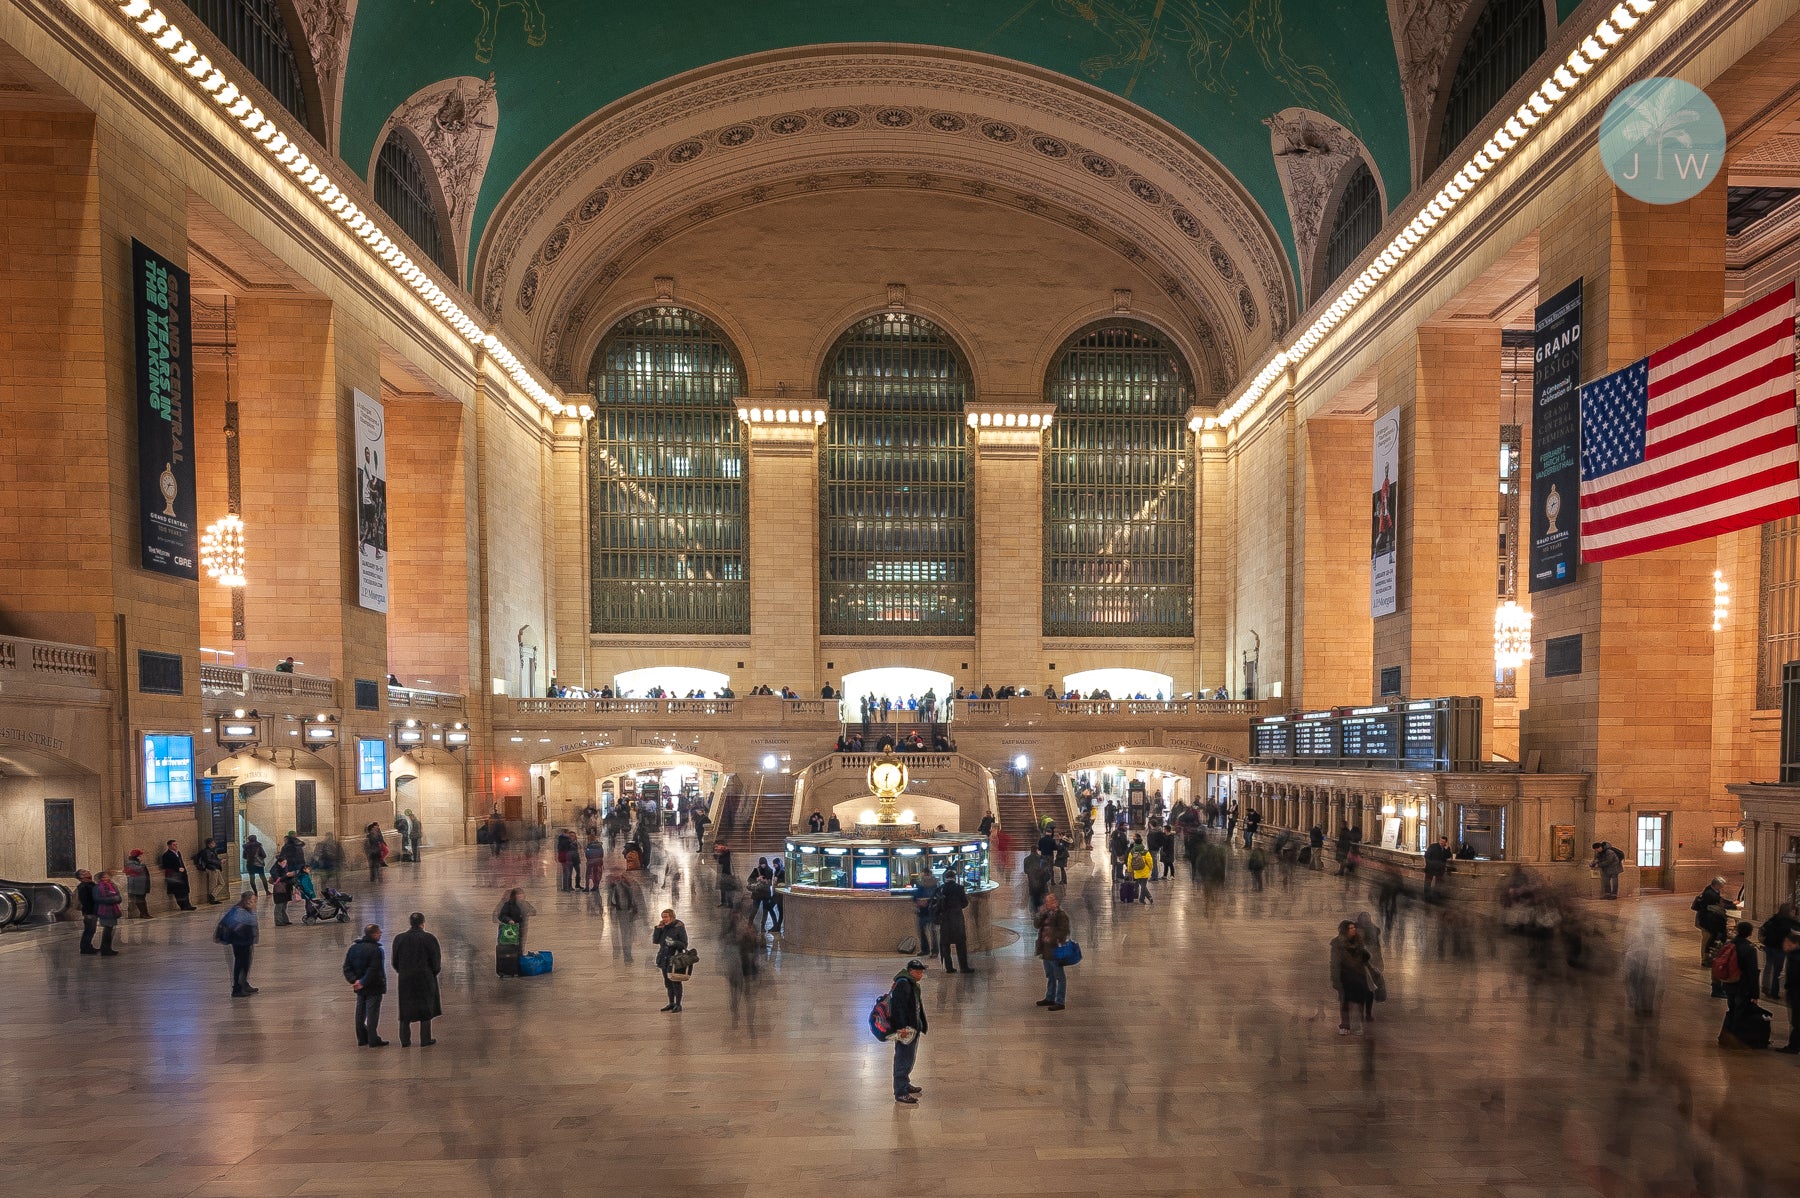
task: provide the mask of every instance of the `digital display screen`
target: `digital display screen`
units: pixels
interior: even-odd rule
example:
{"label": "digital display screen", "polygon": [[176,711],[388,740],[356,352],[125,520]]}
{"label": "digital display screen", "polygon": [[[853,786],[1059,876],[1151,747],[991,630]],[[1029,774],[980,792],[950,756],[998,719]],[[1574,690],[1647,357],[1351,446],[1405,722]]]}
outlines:
{"label": "digital display screen", "polygon": [[1326,721],[1304,721],[1293,726],[1295,755],[1302,757],[1332,757],[1336,755],[1333,723]]}
{"label": "digital display screen", "polygon": [[1341,721],[1342,752],[1345,757],[1399,758],[1397,717],[1390,715],[1379,716],[1347,718]]}
{"label": "digital display screen", "polygon": [[859,861],[854,864],[853,885],[857,888],[887,888],[889,884],[889,870],[885,861],[867,862]]}
{"label": "digital display screen", "polygon": [[357,742],[357,787],[360,792],[386,792],[388,784],[386,746],[386,740],[359,738]]}
{"label": "digital display screen", "polygon": [[1438,756],[1437,714],[1431,711],[1407,712],[1404,718],[1404,755],[1409,760],[1432,761]]}
{"label": "digital display screen", "polygon": [[184,734],[146,734],[143,739],[144,769],[144,802],[147,807],[163,807],[194,804],[195,798],[195,785],[193,736]]}

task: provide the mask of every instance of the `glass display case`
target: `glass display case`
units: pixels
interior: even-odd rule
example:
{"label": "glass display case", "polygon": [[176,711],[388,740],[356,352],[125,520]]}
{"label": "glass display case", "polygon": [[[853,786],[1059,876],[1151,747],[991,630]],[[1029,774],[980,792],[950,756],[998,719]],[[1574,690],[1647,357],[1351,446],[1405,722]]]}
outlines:
{"label": "glass display case", "polygon": [[791,887],[900,893],[912,891],[928,869],[938,882],[953,874],[972,894],[993,888],[989,862],[989,841],[984,837],[951,833],[919,833],[893,840],[863,838],[850,834],[798,835],[786,841],[787,873]]}

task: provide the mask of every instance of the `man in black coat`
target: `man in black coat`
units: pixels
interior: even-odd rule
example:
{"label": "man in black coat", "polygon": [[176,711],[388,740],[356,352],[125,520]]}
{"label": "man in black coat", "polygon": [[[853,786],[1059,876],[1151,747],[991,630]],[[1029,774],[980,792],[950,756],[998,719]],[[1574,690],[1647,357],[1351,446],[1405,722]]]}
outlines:
{"label": "man in black coat", "polygon": [[186,866],[175,840],[169,840],[158,861],[164,874],[167,893],[182,911],[191,911],[196,909],[189,900],[189,884]]}
{"label": "man in black coat", "polygon": [[1790,1054],[1800,1054],[1800,929],[1788,933],[1785,939],[1785,976],[1784,983],[1790,1019],[1789,1042],[1778,1051]]}
{"label": "man in black coat", "polygon": [[952,964],[952,947],[954,946],[961,972],[968,973],[974,972],[968,962],[967,933],[965,912],[968,906],[967,892],[953,871],[948,871],[937,892],[938,944],[946,973],[958,973],[958,967]]}
{"label": "man in black coat", "polygon": [[889,1011],[894,1031],[895,1052],[893,1074],[895,1102],[914,1106],[923,1088],[911,1085],[910,1076],[916,1060],[920,1037],[928,1030],[920,983],[928,967],[921,959],[909,960],[905,969],[895,976],[889,998]]}
{"label": "man in black coat", "polygon": [[1692,903],[1691,908],[1695,913],[1695,925],[1701,934],[1701,968],[1709,968],[1715,947],[1726,937],[1728,928],[1728,915],[1732,905],[1723,897],[1724,877],[1714,877]]}
{"label": "man in black coat", "polygon": [[351,946],[344,961],[343,976],[356,993],[355,1024],[358,1046],[385,1047],[389,1042],[380,1038],[377,1029],[382,998],[386,991],[385,955],[380,943],[381,928],[372,923],[366,927],[362,938]]}
{"label": "man in black coat", "polygon": [[94,947],[93,939],[97,926],[97,888],[90,871],[84,869],[77,872],[78,882],[76,895],[82,917],[83,930],[81,936],[79,950],[80,955],[98,955],[99,950]]}
{"label": "man in black coat", "polygon": [[217,905],[220,901],[215,892],[215,877],[223,877],[223,861],[214,838],[208,837],[195,855],[194,864],[201,872],[204,890],[209,904]]}
{"label": "man in black coat", "polygon": [[437,938],[423,929],[424,915],[415,911],[409,918],[410,928],[395,938],[392,949],[392,963],[398,979],[398,1012],[401,1046],[411,1046],[411,1023],[420,1023],[420,1044],[427,1047],[436,1043],[431,1033],[431,1020],[441,1015],[438,975],[441,971],[441,951]]}

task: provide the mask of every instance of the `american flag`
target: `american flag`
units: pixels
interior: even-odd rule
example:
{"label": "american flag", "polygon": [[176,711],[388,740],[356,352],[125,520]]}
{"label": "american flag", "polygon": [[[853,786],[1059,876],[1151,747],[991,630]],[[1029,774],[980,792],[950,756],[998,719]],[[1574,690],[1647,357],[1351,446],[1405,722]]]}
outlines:
{"label": "american flag", "polygon": [[1796,435],[1794,352],[1795,285],[1789,284],[1646,358],[1581,388],[1580,556],[1587,562],[1630,556],[1757,525],[1800,512],[1800,455]]}

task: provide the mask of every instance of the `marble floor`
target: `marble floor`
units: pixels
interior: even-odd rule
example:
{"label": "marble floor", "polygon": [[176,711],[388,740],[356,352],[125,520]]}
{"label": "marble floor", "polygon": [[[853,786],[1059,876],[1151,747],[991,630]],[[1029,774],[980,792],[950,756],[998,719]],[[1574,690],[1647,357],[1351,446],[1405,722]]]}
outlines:
{"label": "marble floor", "polygon": [[[310,1195],[439,1194],[874,1195],[1314,1194],[1539,1196],[1800,1194],[1800,1058],[1722,1051],[1713,1044],[1719,1016],[1682,925],[1686,900],[1663,903],[1670,973],[1652,1060],[1633,1077],[1611,919],[1631,918],[1636,904],[1592,904],[1595,968],[1533,976],[1508,938],[1469,920],[1470,956],[1439,952],[1440,916],[1403,907],[1384,949],[1391,995],[1370,1038],[1338,1037],[1324,949],[1339,917],[1371,904],[1329,876],[1307,873],[1257,894],[1240,871],[1214,903],[1182,878],[1159,883],[1155,906],[1116,907],[1103,871],[1078,857],[1065,893],[1087,960],[1070,974],[1068,1010],[1049,1014],[1029,938],[979,960],[973,977],[932,970],[925,984],[931,1022],[914,1080],[926,1089],[916,1109],[892,1103],[889,1048],[868,1036],[864,1017],[900,960],[769,953],[755,978],[737,978],[703,874],[669,881],[704,959],[680,1015],[666,1015],[646,925],[591,912],[586,895],[560,894],[544,859],[452,849],[388,871],[382,886],[345,879],[357,899],[351,925],[263,927],[251,1000],[230,999],[227,953],[209,940],[217,908],[124,925],[119,958],[77,957],[71,926],[0,939],[0,1073],[8,1100],[0,1124],[0,1194]],[[399,1047],[389,998],[386,1050],[357,1049],[341,955],[364,921],[398,931],[416,908],[445,944],[444,1015],[433,1049]],[[525,885],[537,909],[527,947],[554,950],[552,977],[499,980],[492,969],[493,913],[505,884]],[[1022,895],[998,896],[1024,928]]]}

